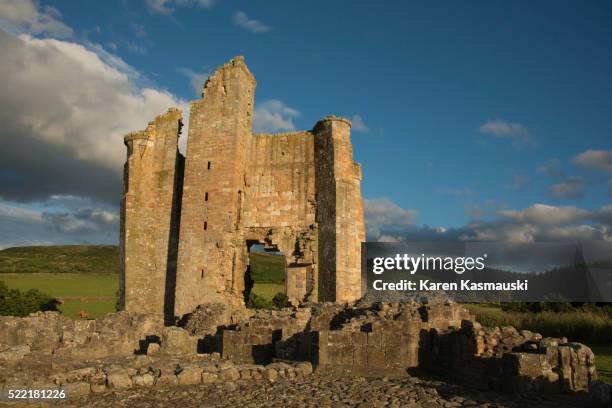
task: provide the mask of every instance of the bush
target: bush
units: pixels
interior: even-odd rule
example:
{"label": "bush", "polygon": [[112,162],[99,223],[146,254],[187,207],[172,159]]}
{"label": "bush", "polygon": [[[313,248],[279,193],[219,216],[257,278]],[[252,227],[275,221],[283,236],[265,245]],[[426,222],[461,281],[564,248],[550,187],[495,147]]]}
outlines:
{"label": "bush", "polygon": [[274,295],[272,302],[276,308],[281,309],[289,306],[289,300],[286,294],[281,292],[279,292]]}
{"label": "bush", "polygon": [[247,308],[254,309],[273,309],[274,307],[272,303],[268,300],[252,292],[251,292],[249,296],[249,299],[247,303]]}
{"label": "bush", "polygon": [[36,289],[32,289],[25,292],[22,292],[17,289],[9,289],[4,282],[0,281],[0,315],[24,317],[31,313],[39,311],[57,311],[57,302],[55,298],[43,293]]}

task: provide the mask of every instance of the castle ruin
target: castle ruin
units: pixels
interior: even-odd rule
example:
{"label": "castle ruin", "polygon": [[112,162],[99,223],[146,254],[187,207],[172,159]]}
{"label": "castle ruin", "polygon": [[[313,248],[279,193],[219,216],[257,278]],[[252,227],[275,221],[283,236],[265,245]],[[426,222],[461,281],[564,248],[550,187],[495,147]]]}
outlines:
{"label": "castle ruin", "polygon": [[284,253],[286,264],[286,294],[292,302],[351,302],[361,297],[360,243],[365,240],[362,199],[360,189],[361,167],[353,161],[350,137],[351,121],[334,116],[328,116],[316,123],[312,130],[277,134],[256,134],[252,131],[255,79],[240,56],[219,68],[205,83],[201,100],[191,101],[186,158],[178,150],[178,141],[181,131],[181,111],[173,108],[150,123],[145,130],[131,133],[125,137],[128,155],[124,170],[124,190],[121,215],[121,263],[120,302],[124,309],[133,312],[163,314],[168,318],[184,315],[203,303],[242,304],[250,283],[248,272],[250,246],[257,243]]}

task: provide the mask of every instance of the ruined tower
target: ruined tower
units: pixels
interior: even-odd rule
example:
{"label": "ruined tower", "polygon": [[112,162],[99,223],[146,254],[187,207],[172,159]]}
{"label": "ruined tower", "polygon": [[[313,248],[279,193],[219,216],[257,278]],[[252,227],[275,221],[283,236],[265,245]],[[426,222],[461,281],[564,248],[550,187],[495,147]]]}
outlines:
{"label": "ruined tower", "polygon": [[[128,157],[126,185],[142,187],[128,189],[124,201],[131,204],[122,213],[125,233],[122,247],[125,258],[125,307],[135,311],[164,310],[168,316],[171,309],[176,317],[191,312],[197,305],[212,302],[242,304],[249,285],[248,268],[250,246],[257,244],[283,252],[286,260],[286,293],[292,302],[313,301],[349,302],[361,297],[360,247],[365,238],[362,201],[360,189],[361,167],[353,161],[349,120],[330,115],[319,121],[312,130],[275,134],[253,134],[252,128],[255,79],[240,56],[217,69],[205,83],[201,99],[191,103],[186,157],[183,170],[182,157],[176,153],[176,143],[165,143],[167,158],[176,157],[174,167],[167,165],[173,181],[160,182],[155,189],[148,188],[151,171],[136,173],[133,169],[138,161]],[[165,233],[166,247],[174,249],[178,241],[176,275],[168,272],[164,278],[144,259],[158,259]],[[151,208],[150,200],[158,199],[171,191],[174,198],[181,196],[180,205],[174,205],[171,215],[158,208],[154,214],[138,209],[139,205]],[[130,233],[135,228],[150,231],[150,236],[160,237],[159,243],[149,245],[142,235]],[[160,286],[156,289],[141,289],[131,285]],[[147,249],[147,258],[134,253]],[[132,300],[129,296],[140,296],[142,300]],[[149,169],[163,166],[156,162]],[[129,194],[141,195],[137,200]]]}
{"label": "ruined tower", "polygon": [[178,150],[178,139],[181,127],[181,110],[171,108],[168,112],[155,118],[143,131],[133,132],[125,136],[124,141],[127,148],[127,159],[124,169],[124,190],[121,204],[120,271],[120,303],[124,309],[173,317],[176,269],[176,261],[183,173],[183,157]]}

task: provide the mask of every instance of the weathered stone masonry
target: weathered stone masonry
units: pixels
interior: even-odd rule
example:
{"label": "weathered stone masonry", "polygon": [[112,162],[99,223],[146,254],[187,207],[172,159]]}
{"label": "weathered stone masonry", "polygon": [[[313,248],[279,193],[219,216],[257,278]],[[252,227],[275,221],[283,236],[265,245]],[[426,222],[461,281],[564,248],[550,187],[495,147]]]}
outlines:
{"label": "weathered stone masonry", "polygon": [[216,71],[205,83],[202,98],[191,103],[186,157],[184,161],[177,148],[181,117],[180,111],[173,109],[154,120],[146,130],[127,135],[128,158],[124,178],[125,190],[122,208],[122,251],[121,300],[127,311],[163,314],[170,318],[188,313],[201,304],[216,302],[241,304],[249,284],[247,276],[249,246],[258,243],[283,252],[286,260],[286,292],[292,302],[313,301],[349,302],[361,297],[360,246],[365,239],[362,200],[360,190],[361,167],[353,161],[350,137],[351,121],[333,116],[322,119],[311,130],[272,135],[252,133],[253,104],[256,81],[241,57],[236,57]]}

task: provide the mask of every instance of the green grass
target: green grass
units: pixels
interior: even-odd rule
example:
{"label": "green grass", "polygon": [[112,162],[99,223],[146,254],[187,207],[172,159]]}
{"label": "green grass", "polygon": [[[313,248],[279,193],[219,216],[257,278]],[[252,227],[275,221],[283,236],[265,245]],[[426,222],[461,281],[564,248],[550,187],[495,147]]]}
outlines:
{"label": "green grass", "polygon": [[602,381],[612,385],[612,346],[593,346],[592,349],[596,356],[596,362],[598,378]]}
{"label": "green grass", "polygon": [[252,287],[252,292],[259,296],[263,297],[263,298],[271,301],[274,296],[279,292],[283,293],[285,292],[285,288],[284,284],[270,283],[255,283],[253,289]]}
{"label": "green grass", "polygon": [[108,313],[115,312],[115,300],[89,300],[82,302],[79,300],[66,300],[65,303],[60,306],[60,311],[67,317],[75,319],[79,318],[79,312],[84,311],[88,314],[88,318],[95,319],[101,318]]}
{"label": "green grass", "polygon": [[38,289],[55,297],[63,298],[64,302],[60,307],[60,311],[68,317],[73,318],[78,318],[78,312],[82,310],[88,313],[90,318],[97,318],[115,310],[116,298],[118,287],[118,276],[113,274],[86,274],[64,273],[25,273],[21,274],[0,274],[0,280],[4,281],[9,288],[14,288],[24,291],[30,289]]}
{"label": "green grass", "polygon": [[117,246],[88,246],[71,245],[67,246],[44,246],[8,248],[0,251],[0,274],[9,273],[105,273],[119,274],[119,250]]}
{"label": "green grass", "polygon": [[250,257],[251,277],[255,282],[284,283],[285,279],[285,260],[284,256],[274,255],[257,252],[251,252]]}
{"label": "green grass", "polygon": [[4,274],[0,276],[0,280],[4,281],[9,288],[15,288],[21,290],[38,289],[55,297],[65,298],[96,297],[115,298],[118,287],[118,276],[111,274],[87,274],[65,273],[39,273],[35,274]]}

